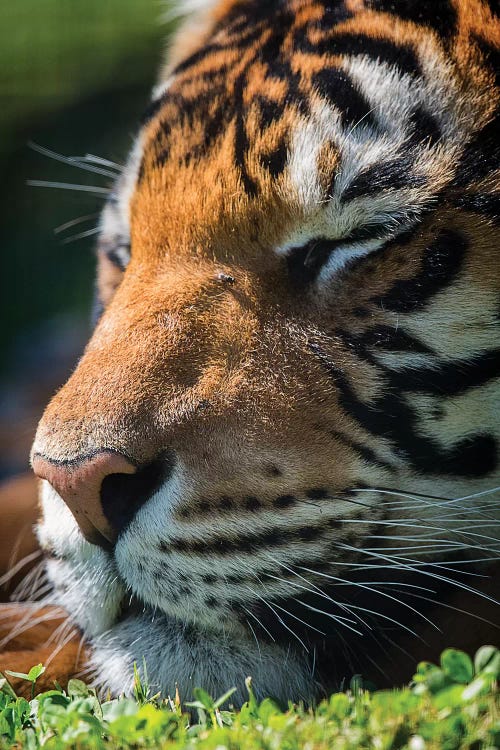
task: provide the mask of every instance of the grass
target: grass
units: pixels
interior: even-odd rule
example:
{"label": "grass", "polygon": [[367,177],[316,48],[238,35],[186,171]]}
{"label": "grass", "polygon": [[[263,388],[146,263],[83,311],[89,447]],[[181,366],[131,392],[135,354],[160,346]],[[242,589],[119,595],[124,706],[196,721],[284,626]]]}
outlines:
{"label": "grass", "polygon": [[54,690],[37,694],[36,680],[43,670],[42,664],[35,667],[24,678],[31,683],[31,701],[17,695],[8,682],[8,673],[0,678],[0,748],[56,749],[71,747],[85,750],[145,748],[209,750],[299,750],[352,750],[359,748],[381,750],[492,750],[500,747],[500,720],[497,684],[500,673],[500,651],[490,645],[477,651],[474,661],[465,653],[451,649],[443,652],[439,666],[424,662],[420,663],[410,686],[401,690],[367,691],[358,678],[354,678],[348,691],[334,694],[313,708],[290,704],[284,709],[268,698],[258,704],[253,693],[251,679],[247,679],[248,700],[238,712],[230,706],[232,690],[214,701],[203,689],[195,689],[195,701],[182,705],[178,696],[164,700],[152,695],[149,686],[135,672],[135,697],[100,700],[95,691],[79,680],[71,680],[65,690],[56,685]]}

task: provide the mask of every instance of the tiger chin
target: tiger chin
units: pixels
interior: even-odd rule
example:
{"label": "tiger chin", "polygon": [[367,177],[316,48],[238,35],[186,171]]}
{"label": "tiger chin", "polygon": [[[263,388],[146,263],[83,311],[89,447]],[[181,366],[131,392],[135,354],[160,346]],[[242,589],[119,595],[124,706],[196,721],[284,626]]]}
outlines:
{"label": "tiger chin", "polygon": [[151,684],[166,694],[178,688],[185,699],[198,684],[216,695],[235,685],[239,702],[245,699],[244,680],[250,674],[260,695],[309,700],[374,667],[382,681],[411,675],[423,632],[442,627],[438,648],[483,638],[472,617],[498,621],[498,610],[479,575],[492,576],[498,555],[498,291],[499,92],[494,65],[498,58],[499,22],[491,3],[469,0],[394,3],[383,0],[287,1],[231,0],[200,5],[178,30],[128,161],[103,210],[98,247],[96,327],[77,369],[45,410],[32,451],[32,466],[42,480],[42,519],[37,530],[52,588],[48,601],[64,607],[87,641],[88,667],[98,685],[117,694],[132,689],[132,664],[146,665]]}

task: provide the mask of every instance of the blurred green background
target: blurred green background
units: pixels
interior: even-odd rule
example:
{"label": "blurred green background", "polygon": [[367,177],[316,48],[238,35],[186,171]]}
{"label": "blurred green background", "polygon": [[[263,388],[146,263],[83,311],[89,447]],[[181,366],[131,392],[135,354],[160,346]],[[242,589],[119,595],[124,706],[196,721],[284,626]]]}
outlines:
{"label": "blurred green background", "polygon": [[170,27],[160,21],[166,5],[158,0],[1,0],[0,7],[0,158],[3,198],[1,202],[0,243],[2,258],[2,323],[0,330],[0,478],[24,468],[32,431],[43,402],[64,379],[77,358],[87,335],[92,292],[94,262],[93,237],[64,243],[72,235],[95,227],[97,217],[58,233],[53,230],[69,221],[99,211],[103,200],[81,192],[27,186],[29,179],[107,186],[110,180],[48,159],[27,147],[29,140],[65,155],[82,155],[89,153],[123,164],[150,94]]}

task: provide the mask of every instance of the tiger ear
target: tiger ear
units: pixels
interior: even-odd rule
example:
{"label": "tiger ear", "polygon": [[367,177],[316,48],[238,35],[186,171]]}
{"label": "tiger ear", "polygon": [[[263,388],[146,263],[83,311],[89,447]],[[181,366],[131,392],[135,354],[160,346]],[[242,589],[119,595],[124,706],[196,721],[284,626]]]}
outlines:
{"label": "tiger ear", "polygon": [[9,671],[27,674],[32,667],[41,663],[46,667],[45,672],[37,679],[36,686],[37,692],[53,689],[55,680],[65,689],[69,679],[77,676],[86,666],[88,659],[88,652],[82,641],[81,633],[75,627],[67,632],[65,625],[68,619],[67,615],[61,608],[51,607],[42,607],[37,604],[17,604],[0,605],[0,672],[6,676],[18,695],[30,697],[31,691],[31,684],[25,680],[5,673]]}

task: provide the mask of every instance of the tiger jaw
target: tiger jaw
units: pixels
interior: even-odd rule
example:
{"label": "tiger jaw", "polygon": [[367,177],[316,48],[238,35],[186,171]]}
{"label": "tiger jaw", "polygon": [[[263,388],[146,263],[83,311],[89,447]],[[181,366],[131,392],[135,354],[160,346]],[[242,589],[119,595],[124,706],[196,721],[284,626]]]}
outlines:
{"label": "tiger jaw", "polygon": [[[178,687],[183,698],[191,696],[193,687],[202,685],[214,694],[221,694],[229,684],[237,686],[236,703],[245,700],[244,682],[247,676],[253,675],[258,695],[271,694],[286,702],[291,688],[295,696],[309,699],[318,689],[307,652],[290,651],[290,646],[259,641],[243,628],[232,617],[221,619],[220,612],[209,607],[191,609],[188,603],[176,608],[169,597],[161,599],[158,581],[156,594],[148,604],[143,577],[134,575],[135,555],[126,539],[119,541],[116,552],[117,565],[108,553],[85,541],[71,513],[48,483],[44,481],[42,492],[43,519],[36,530],[42,547],[52,555],[46,561],[47,574],[53,589],[47,600],[65,608],[91,644],[92,650],[89,666],[100,689],[119,694],[133,691],[132,677],[134,663],[146,665],[151,685],[172,696]],[[174,585],[171,592],[176,599],[178,586]],[[165,569],[162,583],[168,582],[168,573]],[[162,600],[168,612],[162,615]],[[136,583],[125,585],[127,579]],[[136,590],[137,598],[129,593]]]}

